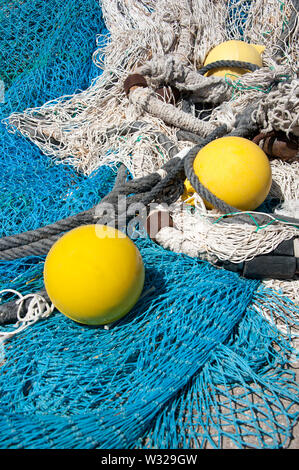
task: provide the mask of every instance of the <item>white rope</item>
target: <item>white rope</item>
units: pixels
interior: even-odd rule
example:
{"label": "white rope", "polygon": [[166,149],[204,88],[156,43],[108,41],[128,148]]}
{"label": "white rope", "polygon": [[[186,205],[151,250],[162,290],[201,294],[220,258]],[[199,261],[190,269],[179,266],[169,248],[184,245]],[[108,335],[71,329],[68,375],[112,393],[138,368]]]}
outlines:
{"label": "white rope", "polygon": [[[286,201],[279,206],[275,208],[274,212],[277,217],[279,218],[280,214],[289,217],[294,218],[299,220],[299,199],[291,199]],[[299,258],[299,253],[298,256]]]}
{"label": "white rope", "polygon": [[[44,298],[44,297],[38,294],[29,294],[23,295],[17,291],[12,289],[5,289],[0,291],[0,295],[4,293],[11,293],[20,297],[15,301],[18,306],[17,315],[17,321],[14,325],[14,330],[8,331],[0,331],[0,338],[7,339],[19,333],[28,327],[32,325],[41,319],[49,317],[55,308],[53,304],[49,304]],[[32,298],[28,305],[27,310],[24,316],[21,315],[23,305],[25,300],[30,299],[28,298]]]}
{"label": "white rope", "polygon": [[149,88],[139,88],[130,93],[130,103],[138,110],[138,114],[143,116],[145,111],[149,114],[162,120],[165,124],[172,125],[181,129],[196,133],[204,137],[211,133],[215,129],[215,125],[205,121],[196,118],[190,114],[184,112],[170,104],[165,103],[158,99],[153,91]]}
{"label": "white rope", "polygon": [[[286,240],[291,239],[299,234],[298,230],[295,226],[281,222],[280,223],[270,224],[259,229],[254,225],[243,223],[229,223],[221,222],[221,214],[216,214],[212,215],[210,210],[208,216],[203,211],[199,210],[192,212],[185,206],[180,205],[171,214],[175,227],[164,227],[156,235],[156,241],[165,248],[192,256],[197,256],[212,262],[216,260],[229,261],[236,263],[250,260],[259,255],[270,253],[282,242]],[[216,223],[211,220],[214,216]]]}
{"label": "white rope", "polygon": [[[57,162],[69,164],[88,175],[101,166],[123,163],[135,178],[157,171],[163,177],[165,173],[159,169],[170,157],[154,135],[161,132],[185,155],[187,143],[177,139],[177,131],[180,127],[194,132],[203,137],[220,124],[226,124],[229,130],[235,125],[236,116],[251,104],[257,108],[252,116],[265,131],[275,129],[298,134],[298,79],[297,75],[299,20],[289,27],[294,10],[292,0],[255,0],[248,2],[237,0],[228,5],[226,1],[192,0],[101,0],[101,5],[105,22],[111,34],[104,47],[100,45],[93,56],[94,61],[104,72],[85,90],[76,94],[59,98],[40,107],[11,115],[12,131],[18,129]],[[201,198],[195,194],[195,215],[186,212],[182,215],[177,207],[172,212],[176,228],[163,228],[157,236],[162,245],[176,251],[204,257],[212,261],[216,258],[237,262],[270,252],[282,241],[293,237],[296,230],[293,226],[280,223],[256,231],[256,227],[246,224],[225,224],[220,220],[213,225],[213,217],[219,217],[218,212],[207,211]],[[245,74],[233,81],[226,77],[203,77],[198,72],[211,48],[227,40],[245,38],[248,43],[264,45],[263,67],[254,72]],[[299,192],[299,161],[291,164],[278,160],[270,162],[274,184],[268,197],[280,199],[281,203],[297,200]],[[191,113],[183,113],[181,100],[174,106],[159,101],[154,90],[165,83],[187,93],[192,100]],[[137,71],[144,73],[150,87],[135,90],[127,97],[122,86],[128,75]],[[197,102],[215,103],[209,120],[201,120],[195,115]],[[133,134],[121,135],[117,130],[140,117],[146,125]],[[293,78],[291,83],[283,82],[271,92],[273,81],[282,79]],[[109,128],[115,128],[116,132],[108,135]]]}

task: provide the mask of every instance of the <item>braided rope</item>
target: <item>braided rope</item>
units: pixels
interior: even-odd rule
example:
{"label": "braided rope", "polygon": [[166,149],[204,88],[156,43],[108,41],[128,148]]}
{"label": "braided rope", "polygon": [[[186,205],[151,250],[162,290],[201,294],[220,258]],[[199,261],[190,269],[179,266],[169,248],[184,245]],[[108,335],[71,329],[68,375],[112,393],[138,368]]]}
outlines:
{"label": "braided rope", "polygon": [[254,71],[260,68],[258,65],[250,63],[250,62],[231,60],[219,60],[208,64],[200,69],[198,73],[201,75],[203,75],[211,70],[219,68],[227,67],[238,68],[242,68],[250,71]]}
{"label": "braided rope", "polygon": [[[241,115],[236,118],[236,128],[228,134],[226,125],[219,126],[204,139],[199,138],[201,142],[191,149],[184,158],[172,157],[159,171],[138,179],[126,181],[127,171],[124,165],[120,166],[113,190],[102,199],[100,203],[88,210],[61,220],[49,225],[30,231],[0,239],[0,260],[6,261],[29,256],[39,256],[46,255],[51,247],[65,232],[82,225],[93,223],[101,223],[101,218],[97,217],[97,210],[100,205],[106,203],[114,205],[116,215],[118,209],[117,205],[120,195],[128,196],[130,204],[141,203],[147,207],[151,202],[163,202],[169,204],[177,200],[183,192],[183,182],[186,176],[195,190],[199,194],[207,201],[223,213],[240,213],[237,220],[241,223],[256,223],[236,208],[224,202],[205,187],[199,180],[193,169],[193,162],[199,150],[214,139],[227,135],[245,137],[255,132],[256,124],[251,121],[252,107],[248,107]],[[177,147],[161,133],[158,137],[171,154],[177,153]],[[268,221],[265,217],[256,213],[255,220],[261,225]],[[291,223],[298,224],[297,219],[282,218]],[[111,222],[116,223],[115,216]],[[125,220],[129,218],[124,214]],[[104,222],[107,223],[107,217]]]}
{"label": "braided rope", "polygon": [[[95,211],[96,206],[87,210],[45,226],[32,230],[23,233],[7,236],[0,239],[0,259],[5,260],[16,259],[20,253],[18,250],[13,251],[13,249],[27,246],[25,251],[27,255],[44,253],[45,246],[39,245],[36,243],[41,240],[45,240],[54,241],[59,238],[59,234],[85,224],[94,223]],[[124,194],[126,195],[147,192],[160,181],[161,176],[156,173],[130,181],[126,181],[127,175],[127,169],[124,165],[120,165],[113,189],[108,195],[103,198],[101,202],[117,203],[118,194]],[[160,132],[158,135],[158,142],[169,152],[170,156],[178,153],[178,149],[170,139]],[[134,132],[147,124],[143,122],[137,121],[123,127],[123,133]],[[109,132],[116,132],[116,128],[111,128]],[[29,249],[32,244],[33,252]],[[10,254],[8,250],[12,250]]]}
{"label": "braided rope", "polygon": [[81,225],[88,223],[92,220],[92,210],[90,209],[80,213],[60,220],[52,224],[33,230],[22,233],[1,238],[0,241],[0,246],[1,258],[3,252],[17,248],[17,247],[36,243],[40,240],[45,238],[54,237],[58,234],[66,231]]}
{"label": "braided rope", "polygon": [[203,185],[194,171],[193,166],[194,161],[199,151],[206,145],[217,138],[221,137],[227,134],[227,127],[224,125],[216,129],[210,136],[201,143],[195,146],[189,151],[184,160],[184,167],[186,176],[193,187],[197,193],[201,195],[204,199],[215,207],[219,209],[223,213],[229,213],[239,211],[239,210],[232,206],[231,206],[219,198]]}
{"label": "braided rope", "polygon": [[[120,195],[128,196],[130,203],[133,204],[139,202],[146,205],[153,201],[162,199],[168,203],[170,203],[177,199],[183,192],[183,177],[180,178],[182,184],[176,185],[171,184],[174,180],[178,179],[178,173],[184,171],[180,159],[173,159],[165,164],[162,168],[166,173],[166,177],[162,178],[161,174],[157,172],[151,174],[134,180],[126,181],[126,169],[123,164],[119,169],[113,190],[96,205],[88,210],[61,220],[49,225],[30,231],[0,239],[0,261],[7,261],[28,256],[41,256],[47,254],[53,243],[59,239],[65,232],[82,225],[93,223],[102,221],[97,216],[98,209],[101,204],[108,203],[113,205],[116,213],[118,209],[117,205]],[[163,191],[167,189],[167,193],[163,196]],[[168,190],[170,185],[173,190]]]}
{"label": "braided rope", "polygon": [[[194,171],[193,166],[194,159],[199,151],[210,142],[225,135],[246,136],[256,131],[256,124],[251,120],[252,107],[248,107],[236,120],[236,128],[228,134],[226,124],[218,127],[204,139],[197,137],[201,142],[186,152],[180,152],[155,173],[133,180],[127,181],[127,169],[123,164],[119,168],[113,189],[98,205],[88,210],[39,229],[0,239],[0,260],[11,260],[31,255],[46,255],[54,242],[62,236],[64,232],[82,224],[95,223],[97,210],[103,203],[108,202],[116,206],[120,194],[128,196],[131,203],[140,202],[146,206],[154,201],[168,203],[176,201],[183,192],[183,181],[187,177],[195,190],[200,195],[223,213],[223,222],[232,223],[262,224],[269,223],[270,214],[260,214],[254,211],[254,218],[251,213],[245,213],[219,199],[201,183]],[[13,300],[1,305],[0,316],[0,324],[13,323],[19,319],[16,312],[20,312],[18,301]],[[283,216],[273,217],[274,222],[280,221],[299,226],[299,220]],[[178,151],[168,138],[161,134],[160,142],[165,144],[169,152]],[[35,294],[44,298],[47,303],[48,299],[44,289],[35,293]],[[22,311],[28,307],[26,297],[22,303]],[[120,218],[128,220],[128,215],[120,213]],[[234,218],[226,217],[224,215],[234,213]],[[111,222],[116,223],[115,216]],[[109,220],[104,222],[110,224]],[[97,222],[100,223],[100,217]]]}
{"label": "braided rope", "polygon": [[188,113],[182,111],[171,104],[162,102],[150,88],[138,88],[130,93],[129,99],[132,105],[142,113],[146,112],[160,119],[168,125],[172,125],[183,130],[194,132],[206,136],[216,127],[209,122],[204,121],[197,118]]}
{"label": "braided rope", "polygon": [[219,127],[207,138],[192,148],[187,154],[184,159],[184,167],[186,176],[194,189],[200,196],[224,214],[235,214],[233,220],[229,217],[224,217],[223,221],[227,223],[238,223],[242,224],[246,223],[252,225],[257,225],[261,226],[265,224],[269,223],[269,217],[276,221],[280,221],[289,224],[299,226],[299,220],[295,218],[285,216],[275,217],[265,214],[254,212],[254,217],[252,217],[252,213],[242,211],[226,203],[226,202],[219,198],[203,185],[194,171],[193,164],[196,156],[201,149],[210,142],[215,139],[224,136],[231,136],[246,137],[255,131],[257,125],[250,121],[250,116],[252,112],[252,106],[250,106],[236,119],[237,127],[231,132],[227,134],[225,125]]}

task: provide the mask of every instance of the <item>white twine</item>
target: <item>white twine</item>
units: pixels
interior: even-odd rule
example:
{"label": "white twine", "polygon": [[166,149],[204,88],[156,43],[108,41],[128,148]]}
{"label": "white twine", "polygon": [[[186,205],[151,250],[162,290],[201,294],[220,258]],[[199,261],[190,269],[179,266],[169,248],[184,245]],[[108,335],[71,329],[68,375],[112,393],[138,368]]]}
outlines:
{"label": "white twine", "polygon": [[[196,192],[184,201],[184,205],[179,202],[171,206],[171,213],[174,223],[174,227],[163,227],[156,235],[156,241],[166,248],[179,253],[184,253],[190,256],[198,256],[211,262],[218,259],[235,263],[251,260],[258,255],[270,253],[283,241],[299,236],[298,226],[294,223],[279,220],[279,216],[283,215],[298,218],[299,200],[297,199],[299,192],[299,162],[287,163],[276,159],[271,164],[273,187],[271,197],[278,197],[284,202],[276,209],[274,214],[262,213],[268,219],[262,227],[244,223],[226,223],[221,220],[223,215],[217,210],[207,210],[203,200]],[[191,147],[187,147],[182,150],[176,156],[184,157]],[[251,214],[254,220],[255,211],[243,211],[241,214]],[[194,209],[188,203],[193,199]],[[278,219],[278,223],[274,224],[270,222]],[[241,213],[234,213],[231,217],[237,216]]]}
{"label": "white twine", "polygon": [[[213,223],[210,211],[208,216],[203,212],[193,213],[187,210],[183,210],[179,209],[171,213],[175,227],[165,227],[161,229],[155,237],[158,243],[164,247],[179,253],[184,253],[190,256],[198,256],[212,262],[217,259],[237,263],[250,260],[259,255],[270,253],[283,241],[290,239],[298,235],[298,230],[295,226],[281,222],[274,225],[270,224],[259,229],[254,225],[243,223],[227,223],[219,221]],[[221,214],[215,214],[214,217],[221,218]]]}
{"label": "white twine", "polygon": [[[130,101],[124,92],[123,84],[128,75],[139,70],[143,71],[150,85],[163,85],[163,80],[170,80],[178,89],[188,91],[194,101],[220,102],[213,110],[209,122],[211,129],[225,123],[230,130],[235,123],[236,116],[248,106],[254,104],[258,110],[253,114],[265,131],[274,129],[298,132],[298,80],[297,75],[299,21],[290,29],[288,25],[295,8],[291,0],[254,0],[250,3],[236,0],[229,9],[226,1],[192,0],[171,1],[161,0],[100,0],[105,22],[111,34],[104,46],[100,45],[93,56],[94,63],[103,69],[103,74],[91,83],[87,89],[71,96],[65,96],[47,103],[40,107],[11,115],[10,122],[56,161],[71,165],[88,175],[101,166],[123,163],[135,179],[156,171],[163,177],[165,172],[159,170],[170,157],[157,140],[155,134],[162,131],[182,153],[177,156],[185,157],[187,143],[177,139],[173,109],[184,124],[197,126],[195,106],[191,107],[190,118],[181,113],[182,103],[178,102],[175,108],[155,101],[149,91],[135,90]],[[157,236],[162,245],[179,252],[186,252],[194,256],[205,256],[210,260],[217,258],[239,262],[271,251],[282,241],[293,237],[296,229],[290,225],[275,224],[256,231],[256,227],[245,224],[225,224],[220,221],[213,225],[210,219],[218,214],[206,210],[201,198],[195,194],[196,215],[181,214],[177,207],[172,214],[177,228],[163,228]],[[224,41],[244,38],[250,43],[264,45],[263,67],[252,73],[246,73],[233,82],[229,78],[211,77],[206,79],[197,73],[210,49]],[[299,192],[299,162],[289,163],[276,160],[270,163],[275,184],[268,195],[279,199],[283,202],[297,200]],[[123,136],[117,130],[141,116],[146,126],[134,133]],[[274,79],[279,80],[281,76],[294,78],[290,84],[283,82],[273,93],[269,91]],[[116,128],[116,133],[106,134],[109,128]],[[282,29],[286,36],[281,40]],[[276,53],[284,53],[277,59]]]}
{"label": "white twine", "polygon": [[[298,349],[299,329],[296,323],[298,320],[287,303],[284,306],[284,298],[288,303],[288,293],[282,292],[282,289],[277,289],[277,285],[262,283],[269,289],[267,293],[271,301],[271,291],[274,291],[275,295],[280,297],[281,301],[280,308],[271,309],[271,307],[260,300],[252,301],[252,308],[270,324],[275,329],[279,331],[282,336],[290,340],[290,345],[294,350],[290,356],[290,361],[298,363]],[[279,313],[283,310],[283,315]]]}
{"label": "white twine", "polygon": [[283,215],[294,218],[299,220],[299,199],[291,199],[287,201],[286,201],[279,206],[275,208],[274,212],[277,216],[279,219],[279,215]]}
{"label": "white twine", "polygon": [[276,89],[268,94],[262,99],[253,113],[252,117],[257,122],[260,127],[261,132],[266,133],[273,130],[285,132],[287,136],[291,133],[299,137],[299,123],[298,119],[299,113],[299,79],[294,79],[289,83],[280,83]]}
{"label": "white twine", "polygon": [[[7,339],[19,333],[28,327],[32,325],[41,319],[49,317],[55,308],[53,304],[49,304],[44,298],[44,297],[36,293],[23,295],[19,292],[15,290],[11,289],[5,289],[0,291],[0,295],[4,293],[11,293],[16,295],[20,298],[15,301],[18,306],[17,315],[17,321],[14,325],[14,330],[10,331],[0,331],[0,339],[2,338]],[[25,315],[21,317],[22,306],[23,308],[24,301],[32,297],[32,299],[29,303]]]}
{"label": "white twine", "polygon": [[261,282],[265,285],[265,287],[273,289],[276,293],[280,295],[288,298],[293,302],[298,305],[299,305],[299,280],[286,280],[270,279],[266,279]]}
{"label": "white twine", "polygon": [[271,162],[272,179],[276,184],[272,186],[269,195],[270,197],[277,198],[286,203],[289,201],[294,201],[298,199],[299,193],[299,161],[295,161],[291,163],[286,162],[278,159],[276,159]]}
{"label": "white twine", "polygon": [[[174,1],[160,0],[102,0],[101,5],[105,21],[111,33],[104,46],[100,45],[93,57],[95,64],[103,69],[103,74],[91,83],[89,88],[79,93],[53,100],[40,107],[11,115],[12,131],[18,129],[35,143],[45,153],[57,161],[73,165],[88,175],[102,165],[114,165],[119,162],[124,163],[135,177],[143,176],[158,169],[168,157],[156,148],[157,143],[152,131],[165,133],[180,150],[182,143],[177,141],[175,126],[167,124],[162,118],[143,112],[142,120],[149,123],[149,128],[125,137],[117,134],[107,137],[106,130],[112,127],[120,128],[138,117],[140,105],[130,103],[123,90],[123,82],[129,74],[139,69],[154,70],[155,62],[161,59],[161,76],[149,76],[155,83],[171,72],[171,78],[179,89],[193,90],[201,100],[219,99],[219,106],[214,109],[209,124],[213,127],[224,124],[231,128],[237,114],[250,104],[258,104],[265,95],[273,78],[283,75],[291,74],[298,61],[298,50],[297,46],[298,24],[285,41],[285,60],[277,62],[275,56],[282,26],[287,33],[289,17],[294,10],[291,0],[279,1],[253,0],[250,6],[241,0],[235,2],[230,10],[225,1],[191,0]],[[229,79],[214,77],[205,78],[198,76],[198,69],[203,63],[206,55],[211,48],[227,39],[240,39],[242,29],[248,42],[266,45],[263,57],[265,67],[252,73],[248,73],[239,78],[237,89],[228,85]],[[287,118],[292,129],[298,116],[288,108],[288,115],[275,114],[275,127],[287,129]],[[262,117],[264,127],[271,125],[271,119]],[[280,101],[284,95],[280,93],[277,97],[278,108],[281,109]],[[221,98],[219,94],[222,84],[226,90]],[[175,66],[172,71],[166,66],[173,61]],[[180,101],[175,108],[178,115],[181,105]],[[248,18],[244,24],[244,15]],[[142,137],[142,141],[137,141],[138,137]]]}

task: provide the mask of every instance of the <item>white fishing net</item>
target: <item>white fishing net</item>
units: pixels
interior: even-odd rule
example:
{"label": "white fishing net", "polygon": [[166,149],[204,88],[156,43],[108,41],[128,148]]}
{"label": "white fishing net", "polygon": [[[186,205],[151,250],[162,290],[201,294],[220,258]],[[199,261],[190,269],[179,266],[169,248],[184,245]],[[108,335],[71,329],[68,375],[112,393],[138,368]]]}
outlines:
{"label": "white fishing net", "polygon": [[[47,154],[58,160],[69,163],[88,174],[100,165],[118,161],[125,163],[134,176],[140,176],[160,166],[167,157],[161,148],[157,149],[155,132],[161,131],[171,138],[181,149],[184,143],[176,141],[175,133],[176,127],[162,120],[159,115],[152,115],[139,106],[142,96],[129,100],[124,92],[123,84],[126,77],[132,72],[146,67],[151,69],[154,64],[173,64],[174,82],[183,89],[192,86],[198,94],[203,87],[206,101],[210,101],[215,93],[219,98],[220,88],[225,98],[213,111],[208,131],[217,125],[224,123],[232,125],[235,116],[249,104],[263,99],[274,77],[291,76],[295,79],[295,72],[298,61],[298,18],[294,21],[295,10],[292,1],[251,1],[238,0],[229,2],[200,0],[169,1],[103,0],[101,6],[110,35],[94,54],[94,63],[103,69],[103,74],[86,90],[71,96],[61,97],[38,108],[11,115],[12,130],[18,129],[32,140]],[[236,82],[212,77],[199,77],[197,72],[209,50],[217,44],[232,38],[260,44],[266,46],[263,56],[264,68],[244,75]],[[114,127],[118,128],[141,117],[149,125],[124,139],[116,133],[107,136],[106,130]],[[298,104],[289,118],[290,122],[298,117]],[[271,126],[272,115],[269,122],[263,114],[263,128]],[[298,82],[294,81],[292,88],[298,90]],[[281,118],[282,128],[286,127],[285,118]],[[150,78],[157,81],[164,77],[156,76]],[[180,111],[181,101],[175,107]]]}
{"label": "white fishing net", "polygon": [[[221,0],[102,0],[101,5],[105,21],[110,33],[103,46],[103,38],[99,36],[98,49],[93,55],[94,63],[104,71],[87,89],[72,96],[61,97],[40,107],[11,115],[9,121],[12,133],[18,130],[34,142],[45,153],[58,162],[68,163],[88,175],[101,165],[124,163],[135,178],[158,170],[171,156],[159,142],[158,134],[162,132],[179,152],[191,143],[178,138],[177,131],[181,129],[194,132],[204,137],[221,124],[226,124],[230,130],[234,125],[236,116],[252,103],[255,107],[252,118],[259,124],[261,131],[279,130],[299,136],[298,118],[299,110],[298,49],[299,25],[296,0],[235,0],[228,2]],[[177,238],[165,228],[160,234],[160,243],[165,247],[197,256],[226,259],[236,262],[269,252],[283,240],[294,237],[297,229],[290,225],[273,225],[258,231],[246,224],[232,224],[228,226],[220,222],[211,227],[211,223],[200,210],[191,216],[174,209],[172,214],[177,223]],[[204,77],[197,73],[210,49],[231,38],[265,46],[262,56],[263,67],[254,72],[247,73],[234,80],[229,77]],[[279,197],[281,202],[298,199],[298,161],[291,164],[276,160],[271,163],[275,184],[269,197]],[[154,88],[163,84],[169,84],[192,96],[192,104],[188,114],[183,111],[183,100],[179,99],[175,106],[158,100]],[[124,80],[133,72],[142,73],[150,86],[133,91],[128,98],[124,90]],[[210,117],[199,118],[194,105],[199,102],[213,103]],[[144,124],[134,132],[122,132],[124,127],[141,120]],[[278,84],[275,90],[270,89],[274,79]]]}

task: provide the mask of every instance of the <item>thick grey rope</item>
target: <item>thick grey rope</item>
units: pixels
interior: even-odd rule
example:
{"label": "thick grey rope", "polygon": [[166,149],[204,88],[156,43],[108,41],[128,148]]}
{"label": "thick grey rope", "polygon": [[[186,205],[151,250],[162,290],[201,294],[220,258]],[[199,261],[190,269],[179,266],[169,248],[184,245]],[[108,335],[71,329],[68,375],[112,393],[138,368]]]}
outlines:
{"label": "thick grey rope", "polygon": [[[91,223],[94,221],[94,207],[78,214],[60,220],[54,223],[37,229],[14,235],[3,237],[0,241],[0,252],[21,246],[28,245],[42,239],[52,237],[60,233],[84,224]],[[117,198],[119,194],[128,195],[132,193],[141,193],[150,191],[155,184],[161,180],[161,176],[156,173],[144,177],[126,182],[123,179],[119,185],[119,175],[116,179],[113,191],[103,198],[101,202],[117,202]],[[172,155],[178,153],[178,150],[171,140],[163,134],[159,132],[158,137],[159,143]],[[122,130],[126,132],[140,129],[144,123],[140,122],[136,122]],[[110,129],[110,132],[116,132],[116,129]],[[125,171],[123,169],[118,171]]]}
{"label": "thick grey rope", "polygon": [[[126,182],[127,172],[126,168],[123,164],[119,169],[112,192],[105,197],[101,202],[110,200],[114,200],[121,191],[128,194],[133,190],[138,191],[141,187],[147,191],[129,197],[137,201],[142,201],[145,205],[160,197],[163,202],[165,202],[165,194],[163,194],[167,186],[176,187],[176,191],[171,191],[169,196],[170,200],[176,200],[182,193],[182,183],[186,176],[196,191],[200,194],[208,201],[216,207],[221,208],[224,213],[241,211],[229,205],[214,195],[206,188],[202,185],[194,172],[193,167],[194,159],[201,148],[210,142],[227,134],[227,127],[224,125],[216,129],[206,138],[202,139],[201,143],[190,150],[184,159],[174,158],[164,166],[167,172],[166,178],[162,179],[160,175],[156,173],[140,179]],[[58,233],[50,237],[39,240],[35,243],[16,247],[12,250],[6,250],[7,259],[13,259],[26,256],[26,254],[37,255],[39,254],[44,255],[48,252],[55,240],[62,236],[62,233]],[[228,135],[246,136],[254,131],[254,124],[250,121],[250,117],[252,109],[248,108],[242,115],[238,116],[236,121],[238,127]],[[1,305],[0,310],[0,324],[12,323],[16,321],[16,312],[18,307],[15,300],[13,300]],[[222,218],[226,222],[256,223],[245,214],[240,214],[240,216],[228,217]],[[268,218],[255,212],[254,217],[257,223],[261,224],[270,222]],[[299,225],[299,220],[279,216],[277,219],[288,221]],[[51,302],[44,288],[36,293],[42,295],[46,301]],[[86,213],[93,214],[93,220],[94,222],[95,207]],[[26,312],[27,301],[25,301],[23,306],[22,311]],[[3,250],[0,256],[6,253]]]}
{"label": "thick grey rope", "polygon": [[167,153],[170,158],[173,158],[179,151],[177,147],[166,135],[162,133],[158,133],[157,135],[157,139],[158,141],[163,147]]}
{"label": "thick grey rope", "polygon": [[5,250],[0,253],[0,261],[8,261],[29,256],[41,256],[48,252],[53,244],[59,239],[64,231],[57,234],[47,238],[43,238],[34,242],[27,244],[18,246]]}
{"label": "thick grey rope", "polygon": [[[0,260],[5,261],[16,259],[22,257],[46,254],[55,241],[65,232],[84,224],[95,223],[97,210],[99,205],[97,205],[86,211],[32,231],[6,237],[0,239]],[[124,181],[124,174],[126,170],[123,166],[120,167],[113,190],[101,200],[99,204],[108,203],[114,205],[116,212],[119,195],[123,195],[128,196],[131,204],[140,202],[146,205],[162,196],[161,192],[176,178],[178,171],[174,159],[164,165],[163,168],[167,173],[167,178],[162,179],[161,175],[157,173],[153,173],[144,177],[128,181]],[[174,186],[172,191],[167,196],[162,198],[170,203],[179,196],[177,192],[178,187]],[[181,163],[180,158],[177,163]]]}
{"label": "thick grey rope", "polygon": [[237,212],[235,211],[241,212],[239,210],[229,205],[210,192],[199,180],[197,176],[194,172],[193,165],[194,160],[198,152],[208,143],[215,139],[226,135],[242,137],[247,137],[251,134],[255,133],[257,129],[256,124],[252,122],[251,117],[253,106],[248,106],[245,111],[236,117],[236,128],[228,134],[226,125],[220,126],[207,137],[189,151],[184,160],[184,167],[186,176],[197,193],[219,210],[224,213]]}
{"label": "thick grey rope", "polygon": [[60,220],[52,224],[33,230],[18,234],[5,237],[0,240],[0,252],[37,242],[42,239],[54,236],[61,232],[63,232],[84,224],[89,223],[92,219],[93,213],[93,209],[88,210],[80,213]]}
{"label": "thick grey rope", "polygon": [[191,132],[185,131],[177,131],[176,136],[178,140],[187,141],[191,142],[195,144],[199,144],[204,140],[196,134]]}
{"label": "thick grey rope", "polygon": [[[253,217],[228,204],[224,201],[220,199],[201,183],[194,171],[193,164],[197,153],[209,142],[224,135],[231,136],[237,136],[242,137],[255,131],[255,124],[253,123],[249,124],[249,117],[252,111],[252,106],[249,106],[237,119],[237,127],[231,133],[227,134],[225,131],[225,126],[221,126],[218,128],[211,134],[210,139],[205,139],[204,141],[192,148],[184,158],[184,166],[186,176],[197,193],[203,197],[207,201],[224,214],[238,213],[241,214],[233,217],[223,217],[223,221],[229,223],[242,223],[263,225],[269,223],[270,218],[262,214],[255,212]],[[283,216],[275,216],[276,221],[281,221],[293,224],[299,226],[299,219]]]}
{"label": "thick grey rope", "polygon": [[250,71],[254,71],[260,68],[258,65],[250,63],[250,62],[231,60],[219,60],[214,62],[213,62],[201,68],[198,73],[201,75],[203,75],[209,71],[212,70],[219,68],[227,67],[238,68],[243,68]]}
{"label": "thick grey rope", "polygon": [[[183,160],[179,158],[173,158],[162,167],[166,174],[164,179],[158,172],[135,180],[126,181],[126,169],[121,167],[113,189],[107,196],[103,198],[100,204],[107,202],[117,207],[119,195],[129,196],[129,203],[140,202],[146,206],[154,201],[170,203],[178,199],[183,191],[183,182],[186,176],[196,191],[215,207],[224,213],[241,212],[218,198],[202,185],[195,174],[193,168],[193,162],[196,155],[201,148],[214,139],[227,135],[227,127],[223,125],[216,129],[206,138],[201,140],[199,144],[192,148]],[[91,209],[36,230],[0,239],[0,260],[10,260],[26,256],[43,255],[47,253],[52,245],[64,232],[83,224],[95,223],[97,205]],[[256,125],[251,121],[252,105],[236,118],[236,128],[229,135],[241,136],[246,137],[256,132]],[[162,138],[170,150],[172,144],[168,142],[168,138]],[[248,217],[241,216],[243,222],[248,222]],[[177,150],[173,144],[173,152]]]}

